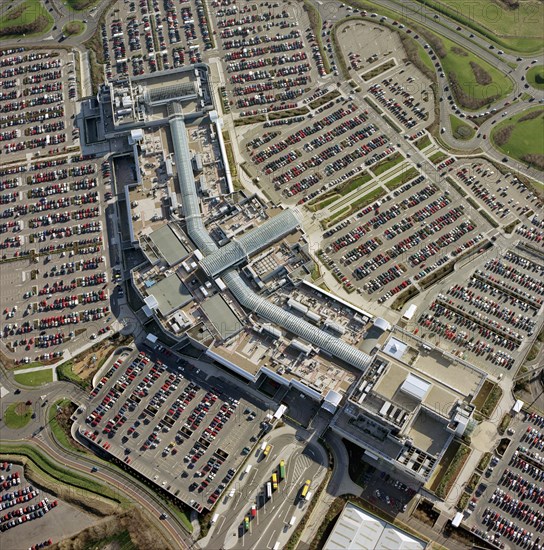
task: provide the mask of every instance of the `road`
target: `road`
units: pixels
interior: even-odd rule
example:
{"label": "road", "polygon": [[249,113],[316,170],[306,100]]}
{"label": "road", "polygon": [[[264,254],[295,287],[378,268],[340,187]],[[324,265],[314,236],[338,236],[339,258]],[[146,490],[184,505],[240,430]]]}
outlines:
{"label": "road", "polygon": [[[381,5],[385,8],[396,13],[399,19],[409,19],[462,46],[504,73],[513,83],[513,90],[508,96],[478,112],[472,112],[455,105],[451,106],[445,98],[452,93],[445,88],[449,86],[448,79],[437,76],[442,69],[435,69],[439,97],[443,97],[444,101],[440,102],[440,126],[446,128],[446,132],[441,136],[441,140],[454,150],[470,154],[478,149],[497,162],[503,163],[504,154],[494,149],[489,140],[481,137],[486,134],[490,135],[493,125],[503,119],[502,114],[507,106],[509,116],[537,105],[542,99],[544,103],[544,91],[531,88],[525,89],[524,85],[527,68],[533,66],[533,60],[540,64],[544,64],[544,54],[528,56],[519,56],[505,52],[502,56],[496,53],[498,49],[489,50],[491,43],[478,35],[471,36],[471,30],[456,30],[459,25],[442,16],[438,19],[433,19],[431,8],[425,8],[426,12],[422,14],[422,5],[415,3],[409,3],[392,0],[382,0]],[[479,128],[477,136],[469,140],[459,140],[454,138],[451,131],[450,113],[465,119],[469,115],[483,115],[492,108],[497,109]],[[354,13],[334,2],[314,2],[324,20],[334,22],[349,18]],[[509,158],[507,166],[516,170],[538,181],[542,178],[542,172]],[[524,92],[535,98],[532,102],[520,98]],[[422,47],[427,41],[421,37],[417,40]],[[408,148],[417,151],[413,145],[407,144]],[[378,22],[377,17],[368,21]],[[469,118],[466,123],[472,126]]]}
{"label": "road", "polygon": [[[326,472],[327,457],[323,448],[319,445],[295,438],[295,431],[287,426],[274,431],[268,439],[272,447],[270,455],[263,459],[260,446],[255,454],[250,457],[247,463],[253,465],[250,474],[242,473],[231,486],[237,491],[231,499],[227,496],[220,502],[215,511],[219,516],[216,525],[210,529],[208,536],[200,541],[201,545],[211,548],[238,548],[271,549],[276,542],[286,543],[297,523],[305,513],[308,503],[299,501],[298,496],[306,479],[312,479],[311,491],[318,487]],[[279,483],[279,487],[270,500],[265,498],[266,484],[282,459],[286,462],[286,479]],[[242,526],[245,515],[250,515],[251,504],[256,504],[257,516],[251,520],[249,529],[246,533]],[[288,525],[294,515],[297,522],[292,527]]]}
{"label": "road", "polygon": [[[0,422],[0,439],[3,444],[24,442],[40,449],[63,467],[67,466],[88,476],[93,467],[98,467],[99,471],[93,474],[93,477],[118,490],[140,506],[141,510],[149,516],[168,542],[175,548],[188,548],[193,545],[193,541],[183,528],[181,523],[152,491],[131,476],[90,455],[81,455],[75,452],[71,453],[58,444],[47,426],[49,407],[39,406],[41,395],[47,395],[49,405],[61,399],[68,398],[77,404],[84,405],[87,400],[87,394],[72,384],[65,382],[54,382],[38,389],[24,389],[18,395],[14,393],[16,386],[11,382],[3,369],[0,374],[0,384],[3,388],[2,395],[2,410],[14,402],[31,400],[35,405],[36,418],[32,420],[22,429],[14,431],[6,427],[3,418]],[[168,514],[169,518],[160,522],[155,520],[163,514]],[[43,425],[45,429],[40,430]]]}

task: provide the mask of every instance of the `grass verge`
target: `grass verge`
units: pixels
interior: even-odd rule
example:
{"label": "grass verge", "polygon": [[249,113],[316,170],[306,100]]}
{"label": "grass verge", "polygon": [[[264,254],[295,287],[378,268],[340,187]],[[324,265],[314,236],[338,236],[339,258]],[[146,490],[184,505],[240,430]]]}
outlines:
{"label": "grass verge", "polygon": [[487,452],[482,455],[482,456],[478,464],[477,469],[478,470],[483,472],[488,466],[490,462],[492,456],[492,452]]}
{"label": "grass verge", "polygon": [[128,504],[128,502],[117,492],[112,488],[102,484],[92,479],[87,478],[75,471],[64,468],[57,464],[50,458],[40,451],[28,445],[22,444],[16,444],[2,443],[0,446],[0,454],[6,454],[23,456],[29,459],[43,472],[48,476],[59,482],[81,489],[121,504]]}
{"label": "grass verge", "polygon": [[453,458],[442,475],[435,492],[438,497],[443,499],[447,497],[451,489],[470,454],[470,448],[463,444],[459,444],[459,447]]}
{"label": "grass verge", "polygon": [[314,4],[307,0],[303,0],[303,4],[304,10],[308,15],[310,26],[315,37],[319,49],[323,64],[323,67],[326,73],[330,73],[330,63],[322,41],[322,30],[323,26],[321,14],[320,13]]}
{"label": "grass verge", "polygon": [[43,384],[48,383],[53,381],[53,373],[51,368],[43,368],[43,369],[31,372],[23,373],[16,373],[14,376],[15,382],[23,385],[30,386],[39,386]]}
{"label": "grass verge", "polygon": [[370,170],[377,176],[388,170],[403,160],[403,157],[399,153],[395,153],[387,158],[370,167]]}
{"label": "grass verge", "polygon": [[54,19],[42,3],[38,0],[26,0],[21,3],[6,11],[0,18],[0,38],[4,38],[12,36],[25,36],[41,34],[50,30],[54,24]]}
{"label": "grass verge", "polygon": [[385,183],[386,187],[390,190],[394,190],[414,178],[419,174],[418,170],[412,166],[413,167],[408,167],[404,169],[402,173],[398,175],[394,178]]}

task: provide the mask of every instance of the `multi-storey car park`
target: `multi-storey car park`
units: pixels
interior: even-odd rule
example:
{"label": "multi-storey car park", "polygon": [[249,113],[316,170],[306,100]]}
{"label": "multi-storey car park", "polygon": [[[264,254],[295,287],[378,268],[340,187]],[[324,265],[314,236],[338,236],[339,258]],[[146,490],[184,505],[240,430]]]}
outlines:
{"label": "multi-storey car park", "polygon": [[[77,415],[80,438],[197,511],[223,510],[252,545],[261,535],[252,511],[230,496],[231,486],[249,481],[251,460],[263,461],[256,489],[247,493],[261,515],[280,502],[282,512],[299,501],[298,488],[268,495],[268,477],[281,471],[268,460],[267,430],[284,411],[308,427],[314,418],[364,451],[365,462],[414,489],[434,484],[453,448],[475,431],[491,384],[507,388],[542,328],[542,204],[520,175],[503,171],[484,157],[466,159],[445,154],[425,130],[434,120],[433,86],[407,59],[397,35],[364,14],[336,37],[354,78],[346,83],[335,66],[329,76],[306,11],[289,2],[236,4],[226,0],[208,5],[192,0],[185,2],[128,2],[109,11],[102,26],[104,81],[95,95],[80,102],[75,120],[71,120],[75,87],[69,56],[49,52],[37,61],[18,49],[6,53],[1,104],[14,111],[25,109],[25,118],[5,110],[4,154],[15,160],[2,167],[3,262],[17,268],[3,275],[4,347],[18,362],[57,360],[65,349],[108,332],[115,319],[109,307],[125,297],[146,334],[146,350],[112,362],[98,375],[85,410]],[[113,266],[119,266],[123,284],[112,293]],[[298,480],[301,468],[287,461],[287,477]],[[48,93],[47,108],[27,98]],[[30,160],[33,149],[52,158]],[[233,535],[220,525],[217,540]],[[382,491],[378,505],[392,507]],[[25,99],[12,89],[23,82]],[[279,462],[281,450],[272,448],[272,459]],[[316,476],[324,466],[315,459]]]}

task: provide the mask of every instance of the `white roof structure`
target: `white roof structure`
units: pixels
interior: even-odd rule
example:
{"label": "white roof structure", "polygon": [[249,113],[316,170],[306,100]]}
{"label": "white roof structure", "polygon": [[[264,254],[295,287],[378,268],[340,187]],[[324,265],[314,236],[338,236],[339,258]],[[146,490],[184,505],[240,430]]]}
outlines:
{"label": "white roof structure", "polygon": [[323,403],[322,404],[322,408],[333,414],[335,413],[342,399],[342,395],[334,390],[329,390],[326,395]]}
{"label": "white roof structure", "polygon": [[429,390],[431,386],[431,383],[410,373],[405,380],[402,385],[400,389],[401,391],[418,400],[419,401],[423,401]]}
{"label": "white roof structure", "polygon": [[411,304],[406,310],[404,313],[402,317],[403,319],[408,321],[412,319],[417,309],[417,307],[415,304]]}
{"label": "white roof structure", "polygon": [[379,317],[374,320],[374,326],[379,329],[383,331],[388,331],[392,328],[389,322],[382,318]]}
{"label": "white roof structure", "polygon": [[395,358],[400,360],[404,354],[408,346],[404,343],[397,339],[392,336],[386,343],[384,347],[383,352]]}
{"label": "white roof structure", "polygon": [[352,503],[347,503],[325,545],[323,550],[422,550],[426,548],[426,543],[397,529],[392,525],[369,513]]}
{"label": "white roof structure", "polygon": [[517,413],[521,411],[524,405],[524,401],[517,399],[513,407],[513,412]]}

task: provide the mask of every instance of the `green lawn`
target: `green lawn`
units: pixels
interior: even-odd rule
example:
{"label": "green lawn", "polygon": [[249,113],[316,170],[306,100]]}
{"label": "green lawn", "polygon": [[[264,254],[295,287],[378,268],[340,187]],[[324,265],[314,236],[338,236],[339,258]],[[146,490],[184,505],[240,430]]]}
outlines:
{"label": "green lawn", "polygon": [[[544,136],[543,127],[544,107],[538,106],[508,118],[497,125],[493,130],[491,134],[492,143],[502,152],[509,156],[522,161],[531,163],[537,168],[544,169]],[[525,118],[525,120],[519,120]]]}
{"label": "green lawn", "polygon": [[39,386],[43,384],[48,383],[53,381],[53,374],[51,368],[45,368],[43,369],[26,373],[19,373],[15,374],[14,378],[17,383],[28,386]]}
{"label": "green lawn", "polygon": [[527,82],[533,87],[539,90],[544,90],[544,65],[535,65],[529,70],[526,75]]}
{"label": "green lawn", "polygon": [[519,8],[508,9],[505,4],[499,2],[495,3],[488,0],[473,0],[468,4],[462,0],[417,0],[428,7],[433,8],[450,17],[465,26],[479,32],[497,44],[516,51],[529,53],[542,50],[542,28],[544,28],[544,13],[541,2],[534,0],[525,0],[519,3]]}
{"label": "green lawn", "polygon": [[38,0],[24,0],[23,2],[3,13],[0,19],[0,37],[30,35],[42,33],[46,32],[52,28],[54,21],[52,17],[42,3]]}
{"label": "green lawn", "polygon": [[474,129],[466,123],[459,118],[454,115],[449,115],[452,132],[453,136],[457,139],[463,140],[467,140],[471,139],[474,135]]}
{"label": "green lawn", "polygon": [[58,380],[62,380],[74,383],[85,389],[89,386],[89,382],[83,379],[73,372],[73,365],[72,361],[68,360],[63,363],[57,367],[57,376]]}
{"label": "green lawn", "polygon": [[22,402],[10,404],[6,409],[4,415],[4,421],[7,427],[13,429],[20,429],[27,425],[30,422],[32,414],[32,407]]}
{"label": "green lawn", "polygon": [[[459,104],[467,109],[478,110],[488,104],[499,100],[510,94],[513,89],[513,82],[499,70],[467,50],[447,39],[440,37],[447,54],[440,61]],[[472,62],[476,63],[490,80],[485,84],[478,83],[473,69],[470,64]]]}
{"label": "green lawn", "polygon": [[97,0],[67,0],[66,4],[73,10],[76,11],[82,11],[87,9],[97,3]]}
{"label": "green lawn", "polygon": [[425,135],[425,136],[421,138],[417,141],[415,143],[416,147],[420,150],[422,150],[429,146],[431,143],[431,141],[428,135]]}

